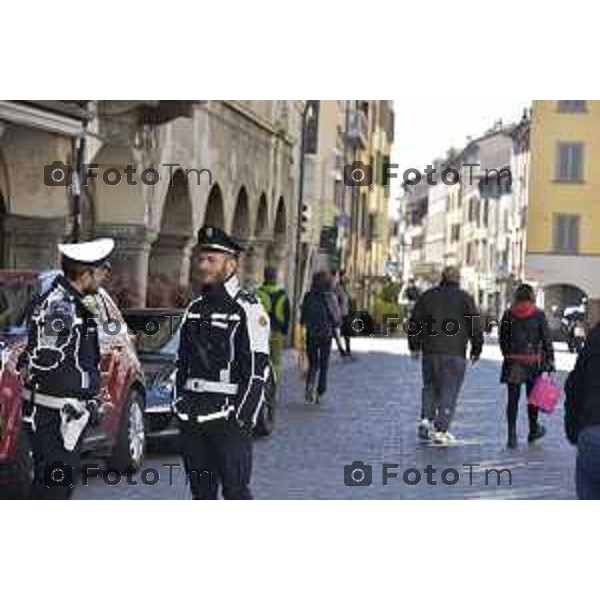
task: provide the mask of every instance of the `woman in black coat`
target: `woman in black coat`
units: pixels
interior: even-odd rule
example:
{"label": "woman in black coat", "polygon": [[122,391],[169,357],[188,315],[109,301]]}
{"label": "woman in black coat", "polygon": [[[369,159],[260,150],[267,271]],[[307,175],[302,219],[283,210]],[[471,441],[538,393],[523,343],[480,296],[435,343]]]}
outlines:
{"label": "woman in black coat", "polygon": [[307,402],[321,403],[327,390],[327,382],[328,368],[334,329],[340,325],[339,310],[332,286],[332,280],[327,272],[321,271],[314,274],[312,281],[311,288],[303,298],[300,323],[306,327],[306,352],[308,360],[308,369],[305,394]]}
{"label": "woman in black coat", "polygon": [[[529,397],[536,379],[543,372],[554,371],[554,355],[552,343],[545,313],[535,305],[535,296],[532,287],[522,283],[516,290],[513,304],[504,314],[500,327],[500,346],[504,358],[501,374],[501,382],[507,384],[508,400],[507,408],[508,438],[508,448],[515,448],[517,444],[517,423],[518,407],[522,385],[525,385],[527,397]],[[532,442],[542,437],[545,433],[545,429],[538,421],[539,409],[528,404],[529,432],[528,441]]]}

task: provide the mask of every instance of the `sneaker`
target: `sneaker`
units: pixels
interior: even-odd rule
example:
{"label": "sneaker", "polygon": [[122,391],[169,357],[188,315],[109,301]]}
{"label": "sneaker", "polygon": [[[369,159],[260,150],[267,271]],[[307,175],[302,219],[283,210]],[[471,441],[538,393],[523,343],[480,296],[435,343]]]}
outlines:
{"label": "sneaker", "polygon": [[508,435],[508,439],[507,446],[509,449],[513,449],[517,448],[517,436],[515,432],[510,432]]}
{"label": "sneaker", "polygon": [[314,392],[311,390],[306,390],[305,395],[305,399],[307,403],[312,403],[314,400]]}
{"label": "sneaker", "polygon": [[430,440],[432,431],[432,423],[427,419],[423,419],[418,422],[417,430],[417,434],[419,439],[426,440]]}
{"label": "sneaker", "polygon": [[446,431],[435,430],[431,435],[431,439],[434,444],[439,445],[450,445],[456,442],[456,437],[450,433]]}
{"label": "sneaker", "polygon": [[528,438],[528,442],[531,443],[541,438],[545,435],[546,431],[546,428],[542,425],[536,425],[538,426],[531,430],[530,431]]}
{"label": "sneaker", "polygon": [[317,393],[315,396],[315,402],[316,404],[320,404],[323,403],[325,395],[324,393],[320,394],[321,393]]}

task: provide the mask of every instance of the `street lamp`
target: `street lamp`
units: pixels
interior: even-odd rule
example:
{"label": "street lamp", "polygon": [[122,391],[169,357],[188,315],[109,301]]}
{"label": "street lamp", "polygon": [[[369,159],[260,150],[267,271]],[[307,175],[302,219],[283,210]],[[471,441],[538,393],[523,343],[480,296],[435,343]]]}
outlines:
{"label": "street lamp", "polygon": [[304,178],[305,164],[306,142],[306,134],[308,123],[315,115],[313,101],[306,101],[302,114],[301,127],[301,141],[300,154],[299,177],[298,199],[297,212],[297,222],[295,246],[295,260],[296,264],[294,280],[294,305],[295,309],[292,314],[293,326],[292,330],[296,337],[296,326],[299,322],[299,317],[301,284],[304,267],[304,261],[300,259],[301,237],[301,226],[304,196]]}

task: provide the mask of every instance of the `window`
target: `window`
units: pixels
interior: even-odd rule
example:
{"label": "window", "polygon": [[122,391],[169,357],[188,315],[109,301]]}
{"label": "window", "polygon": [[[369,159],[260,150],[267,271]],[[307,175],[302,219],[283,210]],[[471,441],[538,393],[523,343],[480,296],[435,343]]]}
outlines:
{"label": "window", "polygon": [[479,212],[479,207],[476,198],[472,197],[469,202],[469,221],[474,222],[472,221],[478,220],[479,216],[478,214]]}
{"label": "window", "polygon": [[376,224],[377,226],[376,219],[376,215],[372,213],[369,213],[368,230],[368,236],[371,240],[377,236]]}
{"label": "window", "polygon": [[579,251],[579,237],[580,217],[577,215],[554,214],[554,252],[562,254],[577,254]]}
{"label": "window", "polygon": [[558,100],[557,110],[560,112],[568,112],[577,113],[586,112],[586,100]]}
{"label": "window", "polygon": [[460,224],[454,224],[452,225],[451,234],[451,242],[455,242],[459,241],[460,237]]}
{"label": "window", "polygon": [[316,154],[318,151],[319,116],[320,101],[316,100],[314,101],[308,101],[312,106],[309,110],[305,127],[305,154]]}
{"label": "window", "polygon": [[583,172],[584,144],[577,142],[559,142],[557,146],[557,168],[556,179],[560,181],[583,181]]}

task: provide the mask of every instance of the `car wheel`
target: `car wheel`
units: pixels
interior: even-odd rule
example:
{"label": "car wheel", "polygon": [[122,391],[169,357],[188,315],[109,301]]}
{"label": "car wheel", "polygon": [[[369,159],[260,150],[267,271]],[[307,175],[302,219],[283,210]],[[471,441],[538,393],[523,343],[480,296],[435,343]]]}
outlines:
{"label": "car wheel", "polygon": [[144,459],[146,444],[146,436],[143,401],[140,393],[136,390],[131,390],[122,417],[121,425],[113,452],[109,462],[111,467],[122,472],[131,469],[135,471],[141,468]]}
{"label": "car wheel", "polygon": [[14,460],[9,463],[0,464],[0,499],[28,499],[30,496],[33,477],[33,465],[32,454],[28,434],[21,428],[17,442],[16,454]]}

